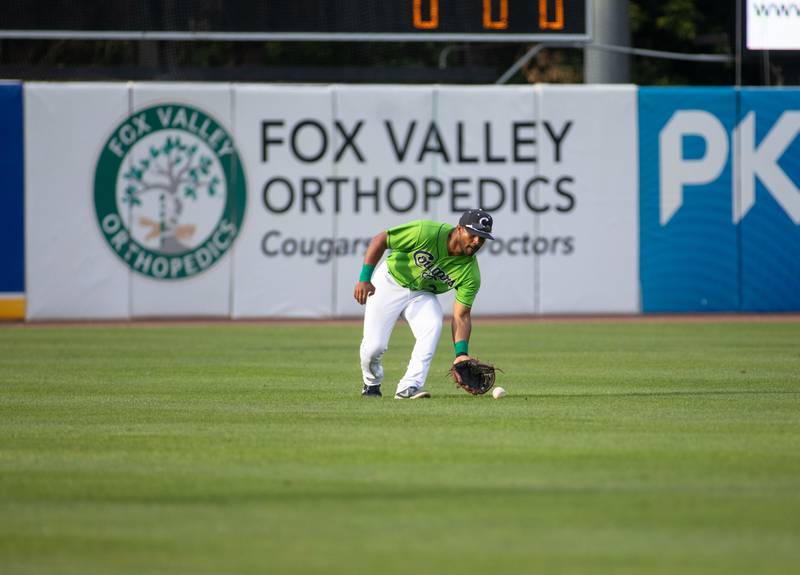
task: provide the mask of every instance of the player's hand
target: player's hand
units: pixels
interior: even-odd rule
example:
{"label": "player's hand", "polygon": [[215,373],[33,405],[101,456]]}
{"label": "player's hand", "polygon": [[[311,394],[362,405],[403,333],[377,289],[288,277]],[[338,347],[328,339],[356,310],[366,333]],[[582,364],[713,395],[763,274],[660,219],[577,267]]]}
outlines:
{"label": "player's hand", "polygon": [[368,297],[374,294],[375,290],[375,286],[370,282],[357,282],[355,288],[354,293],[354,297],[357,302],[363,306],[366,302]]}
{"label": "player's hand", "polygon": [[473,359],[473,358],[467,355],[463,355],[456,357],[453,362],[453,365],[457,364],[463,361],[467,361]]}

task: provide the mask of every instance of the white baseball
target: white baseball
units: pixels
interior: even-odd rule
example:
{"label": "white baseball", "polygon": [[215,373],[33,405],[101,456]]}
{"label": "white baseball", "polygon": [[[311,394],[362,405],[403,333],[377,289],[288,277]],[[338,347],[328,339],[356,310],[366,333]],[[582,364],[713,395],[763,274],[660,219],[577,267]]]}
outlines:
{"label": "white baseball", "polygon": [[495,387],[492,392],[492,395],[494,399],[500,399],[506,396],[506,390],[502,387]]}

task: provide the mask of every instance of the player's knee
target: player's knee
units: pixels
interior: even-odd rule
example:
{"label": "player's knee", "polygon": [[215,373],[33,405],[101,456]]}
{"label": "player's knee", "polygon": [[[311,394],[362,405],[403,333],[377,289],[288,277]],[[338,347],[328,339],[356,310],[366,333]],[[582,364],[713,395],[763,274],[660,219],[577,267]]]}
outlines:
{"label": "player's knee", "polygon": [[425,352],[421,354],[419,360],[423,362],[428,364],[432,361],[434,354],[431,350],[431,352]]}
{"label": "player's knee", "polygon": [[362,361],[369,362],[379,360],[386,351],[387,347],[377,344],[370,344],[362,343],[361,348],[361,357]]}

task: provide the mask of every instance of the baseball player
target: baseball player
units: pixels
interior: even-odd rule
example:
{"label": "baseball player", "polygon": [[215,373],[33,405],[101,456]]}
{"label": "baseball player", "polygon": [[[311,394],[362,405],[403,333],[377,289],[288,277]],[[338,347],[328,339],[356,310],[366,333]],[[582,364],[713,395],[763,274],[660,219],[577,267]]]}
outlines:
{"label": "baseball player", "polygon": [[[383,373],[381,359],[387,348],[393,327],[401,315],[405,317],[416,340],[406,372],[397,385],[395,399],[430,398],[430,393],[423,388],[441,332],[443,313],[436,295],[455,288],[456,296],[453,309],[452,332],[456,358],[453,364],[469,359],[468,346],[471,330],[471,309],[481,282],[476,254],[486,239],[492,239],[492,216],[479,208],[463,212],[457,226],[426,220],[418,220],[380,232],[370,242],[359,279],[355,286],[354,297],[359,304],[366,305],[360,356],[363,379],[362,396],[380,396]],[[378,264],[387,248],[392,250],[386,260]]]}

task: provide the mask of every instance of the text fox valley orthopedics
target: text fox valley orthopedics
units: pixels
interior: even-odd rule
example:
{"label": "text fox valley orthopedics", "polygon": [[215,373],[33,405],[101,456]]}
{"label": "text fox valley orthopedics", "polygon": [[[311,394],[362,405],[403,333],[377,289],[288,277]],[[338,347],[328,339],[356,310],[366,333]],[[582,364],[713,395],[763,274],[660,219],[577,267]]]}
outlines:
{"label": "text fox valley orthopedics", "polygon": [[[444,200],[449,211],[457,213],[478,205],[491,212],[508,206],[513,213],[526,211],[536,214],[573,212],[577,204],[576,181],[571,174],[541,174],[541,153],[546,153],[548,166],[562,163],[565,143],[573,126],[572,120],[561,122],[514,121],[502,128],[489,122],[467,124],[461,121],[445,126],[436,122],[409,121],[401,125],[389,120],[370,126],[362,119],[348,125],[336,119],[330,128],[316,119],[304,119],[289,125],[283,120],[262,120],[261,125],[261,163],[279,165],[287,154],[294,161],[311,166],[330,166],[332,174],[287,178],[278,171],[264,182],[261,188],[262,204],[268,212],[277,215],[292,213],[363,213],[431,211],[434,203]],[[485,171],[483,175],[442,177],[438,172],[452,166],[473,166]],[[382,168],[380,177],[363,175],[370,167],[371,155],[382,155],[379,163],[385,166],[389,162],[397,172],[393,174]],[[517,175],[497,177],[509,166],[517,166]],[[518,166],[530,166],[530,176],[520,176]],[[369,144],[361,142],[366,131],[371,131]],[[357,168],[359,175],[344,174],[348,168]],[[378,150],[375,143],[376,136],[384,149]],[[417,175],[408,175],[412,168]]]}

